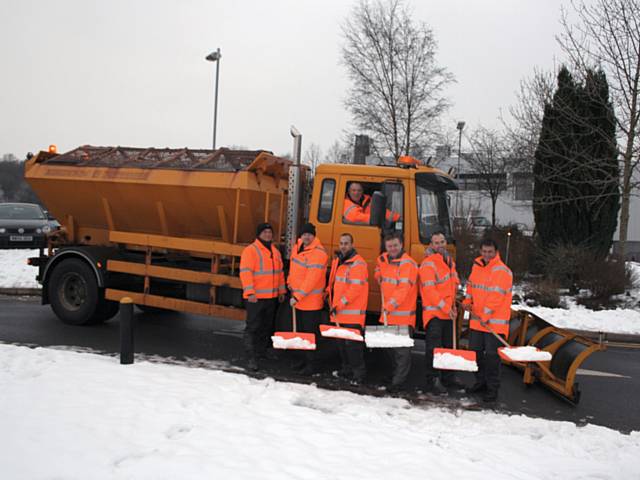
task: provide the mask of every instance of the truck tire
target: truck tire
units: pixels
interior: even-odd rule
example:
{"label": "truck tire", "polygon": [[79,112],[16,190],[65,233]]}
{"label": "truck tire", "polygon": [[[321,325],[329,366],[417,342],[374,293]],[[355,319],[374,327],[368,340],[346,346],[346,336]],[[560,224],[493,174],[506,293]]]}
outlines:
{"label": "truck tire", "polygon": [[104,292],[100,292],[101,300],[97,310],[90,323],[95,324],[102,323],[112,318],[119,313],[119,302],[114,301],[110,301],[103,298]]}
{"label": "truck tire", "polygon": [[53,310],[60,320],[70,325],[86,325],[102,321],[101,317],[102,313],[101,305],[104,301],[100,294],[95,274],[86,262],[77,258],[67,258],[56,265],[51,273],[48,283],[48,292],[51,305]]}

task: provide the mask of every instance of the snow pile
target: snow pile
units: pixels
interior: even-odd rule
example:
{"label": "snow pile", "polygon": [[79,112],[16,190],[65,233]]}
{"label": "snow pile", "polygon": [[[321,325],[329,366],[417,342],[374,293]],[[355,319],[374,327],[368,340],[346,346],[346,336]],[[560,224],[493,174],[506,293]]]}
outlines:
{"label": "snow pile", "polygon": [[364,340],[363,336],[359,334],[353,329],[333,327],[321,329],[321,335],[324,337],[336,338],[341,339],[358,341],[362,341]]}
{"label": "snow pile", "polygon": [[626,309],[605,310],[597,311],[590,310],[572,301],[568,302],[568,309],[541,307],[532,307],[521,305],[513,305],[511,308],[528,311],[547,321],[556,327],[597,332],[606,332],[620,334],[633,334],[640,335],[640,310]]}
{"label": "snow pile", "polygon": [[[638,478],[637,457],[640,448],[640,431],[627,435],[606,428],[483,412],[450,412],[437,409],[412,408],[404,399],[378,398],[318,389],[312,386],[281,383],[212,370],[143,362],[121,367],[113,357],[74,352],[0,345],[0,432],[0,462],[3,478],[126,479],[202,479],[206,478],[261,479],[303,478],[308,479],[341,478],[357,479],[386,478],[424,478],[426,464],[430,480],[493,478],[535,479]],[[373,443],[376,448],[362,448]]]}
{"label": "snow pile", "polygon": [[521,347],[511,347],[509,348],[503,347],[498,350],[501,352],[512,361],[549,361],[553,358],[550,352],[544,351],[532,346],[525,346]]}
{"label": "snow pile", "polygon": [[453,370],[474,372],[479,370],[475,361],[471,361],[458,355],[456,355],[449,353],[438,353],[434,352],[433,359],[433,367],[437,369]]}
{"label": "snow pile", "polygon": [[388,331],[383,331],[378,329],[374,330],[367,329],[365,333],[365,343],[367,348],[387,348],[410,347],[414,347],[414,340],[409,336],[396,333],[392,333]]}
{"label": "snow pile", "polygon": [[39,256],[39,250],[33,250],[10,249],[6,250],[0,250],[0,288],[41,288],[40,284],[35,279],[39,269],[26,264],[28,258]]}
{"label": "snow pile", "polygon": [[316,344],[312,343],[307,340],[303,338],[297,337],[286,338],[276,335],[271,337],[273,344],[273,348],[280,349],[289,349],[312,350],[316,350]]}

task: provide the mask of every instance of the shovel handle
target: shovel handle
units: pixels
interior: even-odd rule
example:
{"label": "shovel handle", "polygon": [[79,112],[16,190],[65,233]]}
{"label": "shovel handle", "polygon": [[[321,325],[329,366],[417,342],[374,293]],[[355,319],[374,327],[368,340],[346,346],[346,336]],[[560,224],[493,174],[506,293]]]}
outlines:
{"label": "shovel handle", "polygon": [[381,284],[380,287],[380,291],[382,307],[382,312],[384,324],[385,327],[388,326],[387,316],[386,311],[384,308],[385,301],[384,299],[384,295]]}
{"label": "shovel handle", "polygon": [[294,333],[297,332],[297,327],[296,310],[295,306],[292,306],[292,324],[293,328],[292,329]]}
{"label": "shovel handle", "polygon": [[482,320],[478,316],[471,314],[471,318],[475,319],[479,321],[483,327],[487,328],[491,334],[499,340],[505,347],[510,348],[512,347],[500,336],[491,328],[489,324],[488,324]]}

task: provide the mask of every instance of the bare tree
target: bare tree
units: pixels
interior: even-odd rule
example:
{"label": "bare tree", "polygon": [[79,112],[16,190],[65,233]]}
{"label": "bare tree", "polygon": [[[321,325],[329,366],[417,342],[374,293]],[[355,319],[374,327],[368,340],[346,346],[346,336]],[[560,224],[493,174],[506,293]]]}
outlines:
{"label": "bare tree", "polygon": [[321,154],[321,150],[320,146],[314,143],[310,143],[305,152],[305,163],[310,167],[312,176],[314,174],[317,166],[321,161],[322,157]]}
{"label": "bare tree", "polygon": [[[562,22],[565,31],[558,37],[558,41],[578,70],[585,71],[589,67],[601,68],[607,75],[615,111],[619,142],[619,149],[622,159],[622,199],[620,211],[620,253],[624,255],[627,239],[629,216],[629,205],[632,192],[640,183],[638,178],[640,145],[640,3],[636,0],[598,0],[588,4],[571,0],[573,13],[563,9]],[[572,23],[570,13],[577,15],[577,23]]]}
{"label": "bare tree", "polygon": [[465,160],[470,173],[461,175],[461,180],[468,183],[473,183],[475,188],[483,195],[490,199],[492,207],[492,226],[496,227],[496,205],[498,198],[507,190],[507,180],[512,164],[512,155],[508,148],[508,143],[504,134],[483,127],[479,127],[466,137],[472,151]]}
{"label": "bare tree", "polygon": [[432,32],[425,23],[415,23],[411,11],[399,0],[361,0],[343,25],[344,44],[342,51],[342,60],[352,84],[345,103],[360,131],[367,132],[375,141],[375,152],[381,158],[386,155],[392,155],[396,158],[403,154],[410,154],[426,145],[438,129],[436,120],[450,106],[442,93],[444,87],[453,80],[453,76],[435,62],[436,42]]}
{"label": "bare tree", "polygon": [[341,142],[336,140],[329,148],[325,154],[323,163],[351,163],[351,154],[349,146]]}

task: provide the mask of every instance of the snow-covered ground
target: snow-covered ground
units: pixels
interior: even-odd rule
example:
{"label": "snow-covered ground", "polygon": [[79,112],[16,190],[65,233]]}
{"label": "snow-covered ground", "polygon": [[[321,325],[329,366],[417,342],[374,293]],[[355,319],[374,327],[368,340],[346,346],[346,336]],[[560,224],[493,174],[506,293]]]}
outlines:
{"label": "snow-covered ground", "polygon": [[41,288],[35,279],[37,272],[37,268],[27,265],[26,261],[30,257],[34,257],[39,255],[39,251],[27,249],[12,249],[8,250],[0,250],[0,288]]}
{"label": "snow-covered ground", "polygon": [[134,479],[273,478],[325,479],[330,478],[531,479],[638,478],[637,458],[640,451],[640,431],[626,435],[600,426],[587,426],[485,412],[453,412],[413,407],[401,399],[360,396],[351,393],[320,390],[313,386],[282,383],[213,370],[144,362],[122,367],[114,357],[51,349],[0,345],[0,470],[2,478],[13,479]]}

